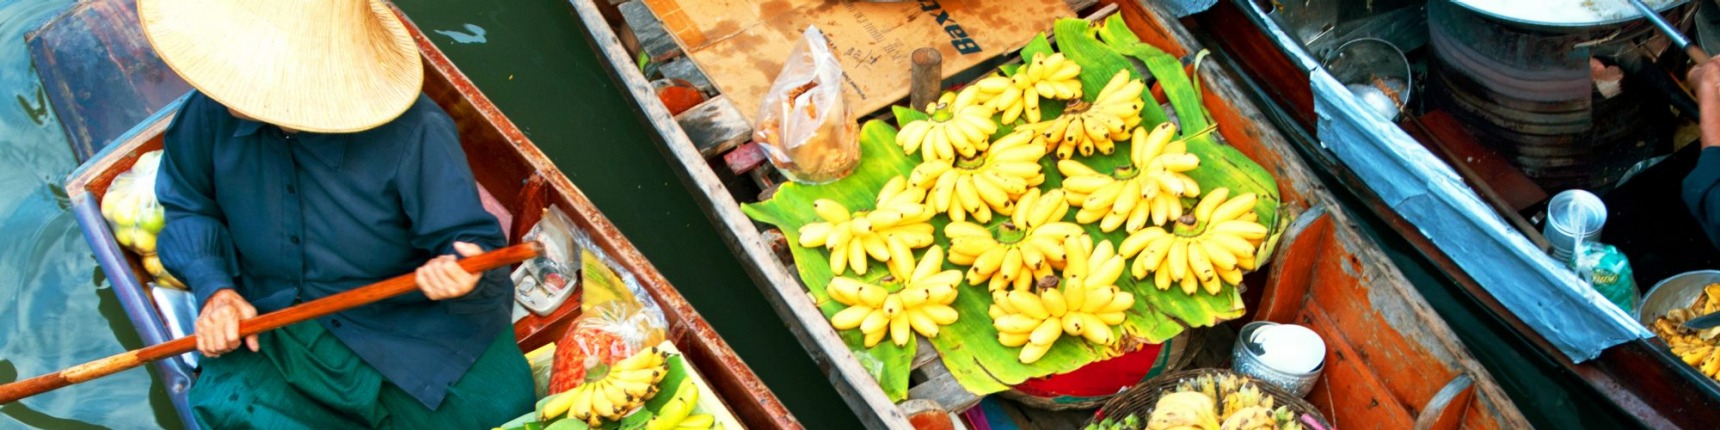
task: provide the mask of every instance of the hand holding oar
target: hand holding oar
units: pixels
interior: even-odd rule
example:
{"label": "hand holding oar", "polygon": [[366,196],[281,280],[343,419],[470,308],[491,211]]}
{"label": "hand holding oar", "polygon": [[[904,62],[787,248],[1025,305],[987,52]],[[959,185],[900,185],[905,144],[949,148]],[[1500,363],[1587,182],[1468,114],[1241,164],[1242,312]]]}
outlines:
{"label": "hand holding oar", "polygon": [[[37,377],[0,386],[0,405],[45,392],[119,372],[152,361],[193,351],[197,346],[197,333],[182,338],[112,356]],[[406,274],[400,276],[266,314],[241,322],[239,329],[241,337],[248,336],[358,307],[409,292],[418,290],[414,274]],[[527,242],[459,260],[459,266],[469,272],[480,272],[521,262],[539,256],[542,246],[535,242]]]}

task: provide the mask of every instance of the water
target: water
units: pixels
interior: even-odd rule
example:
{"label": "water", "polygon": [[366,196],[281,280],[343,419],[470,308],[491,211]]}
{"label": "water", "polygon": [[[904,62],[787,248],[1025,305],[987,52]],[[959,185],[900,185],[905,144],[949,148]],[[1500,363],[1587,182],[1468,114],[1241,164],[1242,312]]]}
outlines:
{"label": "water", "polygon": [[[0,230],[0,281],[0,323],[0,381],[35,376],[139,347],[140,343],[93,258],[68,207],[61,183],[76,164],[29,60],[22,36],[71,3],[66,0],[0,0],[0,99],[0,182]],[[178,422],[147,369],[140,368],[0,407],[0,429],[26,426],[50,428],[178,426]]]}

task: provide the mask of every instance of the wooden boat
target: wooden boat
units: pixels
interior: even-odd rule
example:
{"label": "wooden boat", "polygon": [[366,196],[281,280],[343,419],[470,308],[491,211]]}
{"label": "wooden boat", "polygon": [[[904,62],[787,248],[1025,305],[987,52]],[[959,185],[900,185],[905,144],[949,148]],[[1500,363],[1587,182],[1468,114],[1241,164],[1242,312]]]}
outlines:
{"label": "wooden boat", "polygon": [[[1454,280],[1464,293],[1538,350],[1649,428],[1702,428],[1720,421],[1720,386],[1684,364],[1629,315],[1599,300],[1574,274],[1546,255],[1546,241],[1528,219],[1540,211],[1548,195],[1497,156],[1469,142],[1446,138],[1450,115],[1430,113],[1396,123],[1363,113],[1354,97],[1323,68],[1316,52],[1297,38],[1309,34],[1302,26],[1336,28],[1335,35],[1358,29],[1395,28],[1380,35],[1402,45],[1426,38],[1424,1],[1398,2],[1371,13],[1355,13],[1325,24],[1308,24],[1297,18],[1318,15],[1289,5],[1276,10],[1260,1],[1223,1],[1210,12],[1194,18],[1204,33],[1225,35],[1213,39],[1223,52],[1215,57],[1249,77],[1248,90],[1267,101],[1267,110],[1314,164],[1330,172],[1365,201],[1368,207]],[[1338,2],[1334,10],[1363,10],[1359,2]],[[1652,283],[1669,272],[1648,278],[1638,269],[1638,280]],[[1317,43],[1328,48],[1342,41],[1324,40]],[[1665,220],[1642,228],[1665,229]],[[1682,201],[1670,199],[1683,214]],[[1667,186],[1676,194],[1676,183]]]}
{"label": "wooden boat", "polygon": [[[485,201],[485,208],[499,218],[512,243],[518,241],[549,205],[562,209],[614,263],[612,269],[635,278],[663,310],[669,326],[667,335],[742,422],[752,428],[798,428],[798,422],[730,347],[659,272],[523,133],[491,103],[414,25],[406,21],[421,51],[426,71],[424,91],[455,120],[465,152]],[[100,151],[69,176],[66,186],[71,205],[93,250],[144,342],[152,345],[169,339],[162,315],[150,298],[148,278],[137,257],[119,246],[98,208],[107,188],[115,176],[129,169],[141,153],[162,148],[162,134],[182,100],[172,102]],[[516,322],[513,330],[522,351],[530,351],[559,339],[579,314],[577,302],[571,300],[547,317],[529,316]],[[173,403],[188,426],[195,427],[184,398],[196,379],[196,370],[178,357],[156,362]],[[160,62],[144,66],[166,71]]]}
{"label": "wooden boat", "polygon": [[[1302,323],[1322,334],[1329,343],[1328,366],[1310,398],[1336,425],[1365,425],[1386,428],[1525,428],[1529,426],[1511,401],[1377,246],[1366,239],[1296,155],[1294,148],[1249,101],[1238,81],[1208,67],[1202,70],[1206,105],[1216,119],[1223,138],[1275,174],[1286,205],[1298,220],[1284,238],[1271,267],[1248,278],[1250,319]],[[721,179],[763,175],[730,169],[729,163],[708,160],[720,155],[727,159],[746,156],[700,153],[711,146],[691,139],[682,119],[671,115],[633,61],[636,56],[621,44],[634,36],[619,33],[618,13],[609,1],[571,0],[574,9],[591,34],[590,41],[611,65],[614,79],[634,96],[641,116],[662,136],[662,151],[683,166],[682,179],[702,197],[701,204],[806,350],[827,367],[828,377],[856,413],[872,428],[904,428],[924,417],[965,410],[979,400],[952,382],[938,359],[918,357],[907,400],[899,404],[890,401],[814,305],[779,244],[781,234],[747,219],[738,205],[755,197],[737,194]],[[1089,18],[1119,12],[1132,30],[1146,40],[1180,57],[1202,49],[1181,25],[1132,1],[1102,1],[1100,6],[1077,8]]]}

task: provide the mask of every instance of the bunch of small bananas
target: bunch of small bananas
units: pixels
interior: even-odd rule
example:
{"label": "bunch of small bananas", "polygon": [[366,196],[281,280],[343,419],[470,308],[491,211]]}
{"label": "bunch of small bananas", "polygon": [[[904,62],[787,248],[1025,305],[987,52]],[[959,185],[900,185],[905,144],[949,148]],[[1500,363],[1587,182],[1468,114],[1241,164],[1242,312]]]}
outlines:
{"label": "bunch of small bananas", "polygon": [[1201,187],[1185,173],[1199,166],[1199,157],[1186,152],[1185,143],[1170,141],[1176,132],[1176,125],[1166,122],[1156,127],[1149,133],[1142,128],[1134,129],[1131,145],[1131,165],[1117,169],[1115,176],[1098,172],[1076,160],[1060,160],[1057,167],[1066,176],[1062,184],[1071,205],[1083,208],[1077,214],[1076,222],[1084,224],[1099,222],[1103,231],[1112,232],[1122,225],[1128,233],[1138,231],[1149,224],[1163,226],[1167,221],[1179,218],[1183,213],[1182,197],[1198,197]]}
{"label": "bunch of small bananas", "polygon": [[[1066,238],[1065,247],[1069,259],[1061,282],[1043,287],[1036,294],[1030,290],[997,291],[993,293],[994,303],[988,310],[999,333],[998,341],[1005,347],[1022,347],[1017,359],[1023,363],[1032,363],[1040,359],[1061,335],[1080,336],[1092,344],[1110,345],[1119,338],[1113,328],[1124,321],[1126,310],[1133,306],[1135,299],[1131,293],[1119,290],[1115,283],[1123,272],[1124,259],[1116,254],[1111,243],[1107,240],[1094,247],[1088,235]],[[1057,278],[1047,277],[1049,281],[1055,282]]]}
{"label": "bunch of small bananas", "polygon": [[905,345],[911,338],[910,330],[929,338],[936,338],[940,327],[954,323],[958,318],[958,313],[951,305],[958,296],[956,285],[962,279],[958,270],[941,270],[945,260],[941,247],[933,245],[905,278],[886,277],[884,282],[895,282],[898,278],[903,287],[899,292],[889,293],[887,288],[844,277],[833,277],[826,290],[832,299],[848,307],[831,316],[831,324],[838,330],[861,329],[866,347],[873,347],[888,334],[896,346]]}
{"label": "bunch of small bananas", "polygon": [[895,139],[908,155],[920,151],[924,160],[953,160],[956,156],[971,157],[987,148],[992,134],[996,132],[997,124],[992,121],[993,113],[990,108],[977,104],[973,96],[978,94],[978,88],[970,88],[962,98],[951,92],[944,92],[937,102],[925,107],[930,119],[911,122],[903,126]]}
{"label": "bunch of small bananas", "polygon": [[1231,375],[1207,375],[1182,381],[1176,388],[1164,394],[1156,404],[1146,428],[1158,430],[1175,429],[1264,430],[1300,430],[1304,427],[1297,420],[1297,415],[1286,406],[1274,407],[1275,399],[1264,394],[1253,382]]}
{"label": "bunch of small bananas", "polygon": [[645,430],[677,430],[716,429],[723,428],[721,424],[716,422],[713,415],[707,414],[692,414],[698,403],[700,393],[698,388],[691,378],[683,379],[669,401],[662,406],[656,415],[645,424]]}
{"label": "bunch of small bananas", "polygon": [[1257,268],[1255,251],[1266,238],[1269,231],[1266,227],[1256,222],[1257,216],[1254,212],[1256,197],[1252,192],[1228,200],[1229,188],[1217,188],[1209,192],[1196,206],[1193,213],[1179,218],[1171,231],[1158,227],[1148,227],[1132,234],[1122,242],[1118,252],[1127,257],[1136,257],[1130,273],[1136,279],[1143,279],[1150,274],[1155,275],[1154,284],[1163,291],[1179,282],[1183,292],[1192,295],[1201,287],[1209,294],[1217,294],[1224,284],[1236,285],[1241,282],[1243,271]]}
{"label": "bunch of small bananas", "polygon": [[1145,85],[1140,79],[1129,79],[1128,70],[1120,70],[1099,93],[1096,99],[1090,103],[1078,100],[1070,102],[1061,115],[1052,121],[1021,126],[1028,129],[1038,130],[1047,139],[1046,143],[1056,148],[1047,150],[1055,153],[1059,159],[1068,159],[1078,150],[1082,156],[1091,156],[1095,151],[1105,154],[1111,154],[1115,148],[1114,142],[1129,139],[1131,135],[1130,131],[1140,125],[1143,102],[1141,95]]}
{"label": "bunch of small bananas", "polygon": [[587,374],[587,382],[572,389],[555,395],[545,401],[540,414],[540,422],[548,422],[565,414],[585,422],[594,427],[600,425],[604,420],[617,421],[653,397],[659,390],[657,385],[667,373],[667,352],[655,346],[610,365],[607,372]]}
{"label": "bunch of small bananas", "polygon": [[889,181],[881,190],[876,200],[876,210],[850,213],[848,208],[833,200],[819,199],[813,202],[814,212],[825,221],[806,224],[798,230],[798,245],[807,248],[824,247],[830,250],[830,268],[834,274],[841,275],[851,268],[855,274],[866,274],[868,265],[867,257],[885,264],[895,275],[904,276],[912,267],[912,250],[932,245],[934,229],[928,222],[937,213],[921,203],[926,195],[924,190],[908,186],[905,178],[898,176]]}
{"label": "bunch of small bananas", "polygon": [[1720,327],[1697,331],[1683,327],[1683,323],[1692,318],[1714,312],[1720,311],[1720,283],[1707,285],[1691,307],[1671,310],[1655,321],[1652,330],[1667,343],[1674,355],[1703,374],[1720,381],[1720,337]]}
{"label": "bunch of small bananas", "polygon": [[987,283],[989,290],[994,292],[1009,289],[1026,290],[1038,279],[1054,275],[1054,270],[1063,268],[1066,254],[1063,242],[1070,237],[1086,235],[1079,225],[1062,221],[1069,209],[1060,189],[1042,194],[1036,187],[1028,190],[1009,220],[1001,224],[995,233],[982,225],[964,221],[953,221],[945,227],[944,232],[951,242],[949,261],[955,264],[969,267],[966,277],[968,284],[976,286]]}
{"label": "bunch of small bananas", "polygon": [[1062,53],[1055,53],[1048,56],[1043,53],[1035,53],[1031,61],[1024,64],[1011,76],[994,75],[980,80],[970,87],[977,89],[977,97],[984,100],[983,104],[1001,116],[1001,123],[1009,124],[1024,116],[1028,122],[1039,122],[1041,118],[1040,99],[1068,100],[1079,99],[1083,95],[1079,76],[1082,68],[1073,61],[1068,61]]}
{"label": "bunch of small bananas", "polygon": [[909,177],[909,187],[924,190],[926,196],[925,200],[933,212],[947,213],[952,221],[964,221],[970,217],[981,223],[989,222],[994,214],[1008,216],[1014,212],[1016,200],[1029,190],[1043,183],[1045,177],[1038,161],[1044,154],[1043,146],[1035,142],[1037,135],[1027,132],[1017,132],[1005,136],[989,146],[987,150],[975,157],[964,157],[958,160],[927,160],[915,167]]}

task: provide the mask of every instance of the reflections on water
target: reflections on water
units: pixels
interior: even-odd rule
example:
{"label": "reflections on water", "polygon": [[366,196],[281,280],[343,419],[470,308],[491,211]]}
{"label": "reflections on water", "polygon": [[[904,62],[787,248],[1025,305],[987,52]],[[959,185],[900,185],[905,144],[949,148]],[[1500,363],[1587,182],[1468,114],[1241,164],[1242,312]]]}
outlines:
{"label": "reflections on water", "polygon": [[[23,36],[72,3],[68,0],[0,0],[0,97],[15,99],[17,104],[0,103],[0,304],[0,378],[4,382],[51,372],[141,346],[95,262],[70,210],[61,183],[76,164],[32,67]],[[132,428],[177,425],[165,400],[145,369],[140,368],[0,407],[0,427],[79,428],[95,427]]]}

